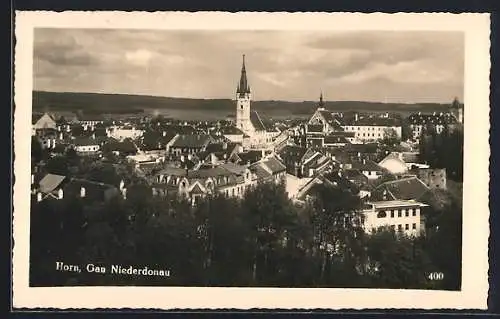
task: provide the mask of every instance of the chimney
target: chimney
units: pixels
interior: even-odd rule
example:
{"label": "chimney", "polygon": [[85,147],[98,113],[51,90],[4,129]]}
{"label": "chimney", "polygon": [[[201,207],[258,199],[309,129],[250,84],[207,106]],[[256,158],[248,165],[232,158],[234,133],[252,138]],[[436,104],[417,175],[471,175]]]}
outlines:
{"label": "chimney", "polygon": [[122,191],[125,187],[124,188],[125,185],[123,180],[121,180],[119,186],[120,191]]}
{"label": "chimney", "polygon": [[162,136],[165,137],[166,135],[166,131],[163,131]]}
{"label": "chimney", "polygon": [[366,159],[363,159],[363,164],[366,164]]}
{"label": "chimney", "polygon": [[96,137],[94,132],[92,135],[92,139],[95,139]]}
{"label": "chimney", "polygon": [[127,197],[127,190],[128,189],[124,188],[123,187],[122,192],[123,199],[126,199]]}
{"label": "chimney", "polygon": [[80,197],[83,198],[86,196],[86,189],[82,186],[80,189]]}
{"label": "chimney", "polygon": [[359,151],[357,154],[358,159],[359,158],[361,157],[361,153]]}
{"label": "chimney", "polygon": [[38,192],[40,193],[37,193],[37,202],[43,201],[42,200],[42,193]]}
{"label": "chimney", "polygon": [[359,116],[357,112],[355,114],[355,121],[357,122],[359,120]]}
{"label": "chimney", "polygon": [[61,187],[58,191],[58,199],[63,199],[64,193]]}

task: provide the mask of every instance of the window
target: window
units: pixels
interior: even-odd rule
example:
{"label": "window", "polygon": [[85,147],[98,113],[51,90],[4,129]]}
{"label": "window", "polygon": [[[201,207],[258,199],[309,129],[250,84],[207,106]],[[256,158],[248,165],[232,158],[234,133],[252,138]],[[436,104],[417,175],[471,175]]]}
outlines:
{"label": "window", "polygon": [[387,216],[385,211],[380,211],[377,215],[378,218],[385,218]]}
{"label": "window", "polygon": [[402,231],[402,226],[400,223],[398,226],[398,231]]}
{"label": "window", "polygon": [[401,211],[398,210],[397,213],[398,211],[398,217],[402,217]]}
{"label": "window", "polygon": [[416,216],[416,210],[414,210],[413,209],[412,216]]}
{"label": "window", "polygon": [[409,212],[407,211],[405,211],[405,217],[408,217],[409,216]]}
{"label": "window", "polygon": [[413,223],[412,225],[412,229],[415,230],[416,230],[416,223]]}
{"label": "window", "polygon": [[[394,218],[394,211],[391,211],[391,218]],[[393,224],[393,226],[394,226],[394,225]]]}
{"label": "window", "polygon": [[243,105],[241,105],[241,109],[243,109]]}

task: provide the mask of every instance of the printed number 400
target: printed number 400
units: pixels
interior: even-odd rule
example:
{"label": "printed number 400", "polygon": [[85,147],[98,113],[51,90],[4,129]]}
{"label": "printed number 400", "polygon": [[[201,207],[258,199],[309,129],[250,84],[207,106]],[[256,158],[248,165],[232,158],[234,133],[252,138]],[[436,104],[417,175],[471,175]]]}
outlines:
{"label": "printed number 400", "polygon": [[432,272],[428,275],[428,279],[431,280],[443,280],[444,278],[444,274],[441,272]]}

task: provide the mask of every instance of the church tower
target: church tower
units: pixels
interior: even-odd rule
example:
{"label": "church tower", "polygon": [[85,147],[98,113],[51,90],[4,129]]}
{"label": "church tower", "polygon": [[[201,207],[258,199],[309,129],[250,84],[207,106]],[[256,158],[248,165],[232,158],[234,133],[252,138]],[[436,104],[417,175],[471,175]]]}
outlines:
{"label": "church tower", "polygon": [[237,106],[236,115],[236,127],[244,132],[248,132],[252,129],[251,125],[250,116],[250,110],[251,96],[250,87],[248,84],[245,65],[245,55],[243,55],[243,60],[240,79],[237,89],[236,94],[236,108]]}

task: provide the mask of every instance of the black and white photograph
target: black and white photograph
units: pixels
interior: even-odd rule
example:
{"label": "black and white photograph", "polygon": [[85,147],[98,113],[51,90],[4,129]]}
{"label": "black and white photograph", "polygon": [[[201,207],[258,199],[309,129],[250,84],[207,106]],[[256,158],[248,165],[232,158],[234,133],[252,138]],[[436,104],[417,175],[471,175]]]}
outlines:
{"label": "black and white photograph", "polygon": [[[471,32],[461,29],[399,28],[297,28],[252,28],[251,18],[242,16],[243,27],[205,28],[202,22],[195,28],[170,28],[154,27],[145,22],[144,27],[125,27],[121,21],[135,21],[131,14],[115,25],[92,24],[90,15],[85,23],[33,26],[29,49],[15,56],[29,56],[31,63],[24,68],[31,73],[16,106],[16,120],[26,124],[15,138],[16,150],[23,148],[22,166],[23,192],[23,229],[27,229],[27,288],[88,287],[280,288],[275,293],[292,288],[339,288],[371,294],[383,289],[396,294],[403,290],[419,293],[465,293],[464,265],[470,250],[484,250],[473,262],[484,269],[475,274],[477,283],[487,283],[487,227],[480,236],[471,234],[488,225],[488,100],[471,98],[489,92],[489,83],[472,93],[468,85]],[[472,82],[487,81],[488,60]],[[477,240],[482,247],[473,247],[471,240]],[[273,14],[261,18],[272,23]],[[489,55],[476,45],[476,53]],[[335,25],[335,16],[327,17]]]}

